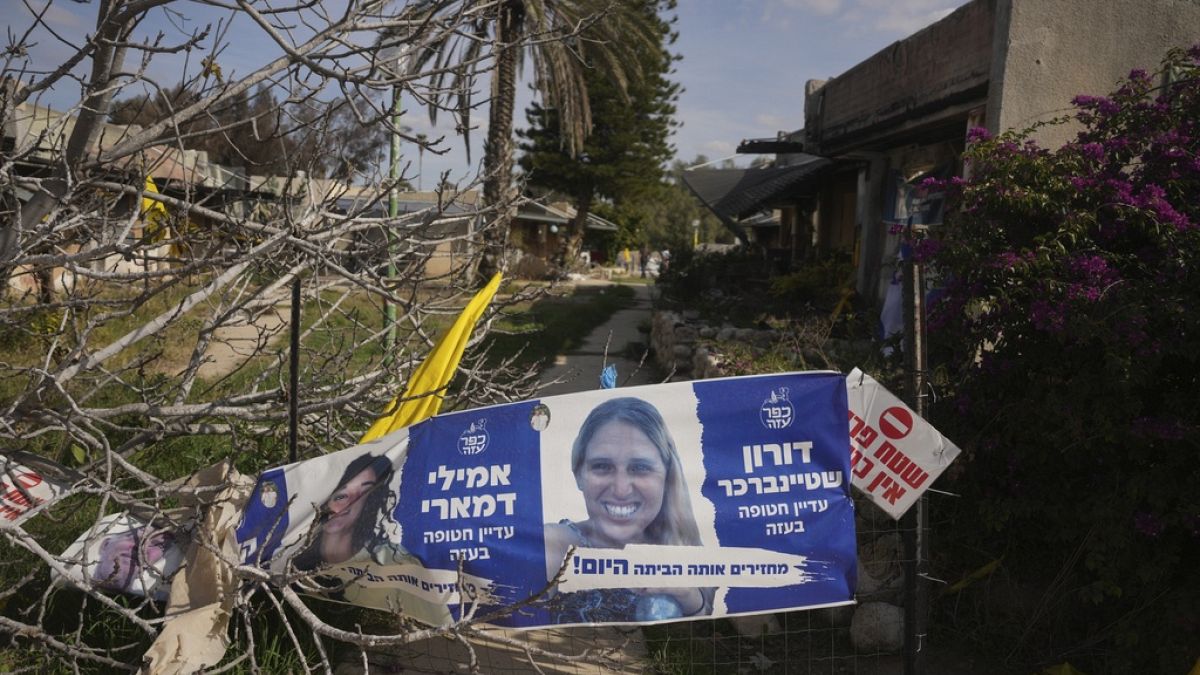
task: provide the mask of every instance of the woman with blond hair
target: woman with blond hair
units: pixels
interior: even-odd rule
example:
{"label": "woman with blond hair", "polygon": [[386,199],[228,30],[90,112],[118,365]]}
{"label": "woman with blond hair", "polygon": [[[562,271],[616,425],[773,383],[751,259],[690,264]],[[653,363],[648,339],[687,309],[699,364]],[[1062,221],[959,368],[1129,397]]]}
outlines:
{"label": "woman with blond hair", "polygon": [[[646,401],[631,397],[609,399],[592,410],[582,425],[572,448],[572,471],[585,502],[588,518],[578,523],[567,520],[545,525],[547,580],[554,579],[570,547],[622,549],[631,544],[702,546],[677,448],[659,411]],[[558,623],[581,623],[660,620],[705,615],[712,612],[712,589],[672,588],[668,589],[603,589],[566,594],[555,598],[552,607]]]}

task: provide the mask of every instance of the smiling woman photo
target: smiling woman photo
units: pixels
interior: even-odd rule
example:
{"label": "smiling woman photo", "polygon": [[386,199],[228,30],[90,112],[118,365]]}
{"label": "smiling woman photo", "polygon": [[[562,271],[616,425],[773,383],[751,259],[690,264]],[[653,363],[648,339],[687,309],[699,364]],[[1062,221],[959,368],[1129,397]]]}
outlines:
{"label": "smiling woman photo", "polygon": [[[611,399],[591,410],[572,445],[571,469],[586,506],[587,519],[578,523],[567,520],[545,525],[546,563],[547,580],[554,579],[570,547],[621,549],[630,544],[701,546],[700,540],[676,446],[658,409],[642,399],[626,397]],[[551,603],[558,623],[576,623],[663,620],[712,613],[712,589],[689,588],[653,589],[600,589],[560,595]]]}
{"label": "smiling woman photo", "polygon": [[294,559],[293,563],[297,570],[313,570],[324,564],[333,564],[375,556],[375,549],[384,543],[378,534],[378,522],[388,500],[388,485],[393,473],[391,462],[386,457],[366,454],[357,458],[348,465],[330,497],[322,506],[318,515],[320,528],[310,545]]}

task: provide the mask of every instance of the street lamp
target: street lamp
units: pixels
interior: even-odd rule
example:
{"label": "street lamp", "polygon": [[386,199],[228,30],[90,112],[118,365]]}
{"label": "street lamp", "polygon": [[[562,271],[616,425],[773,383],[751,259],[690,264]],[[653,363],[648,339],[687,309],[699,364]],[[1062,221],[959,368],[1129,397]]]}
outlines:
{"label": "street lamp", "polygon": [[[395,238],[392,228],[399,213],[398,183],[400,175],[399,168],[401,155],[399,130],[401,117],[401,103],[403,84],[397,83],[392,85],[392,98],[390,110],[390,120],[392,127],[389,160],[389,179],[390,183],[388,215],[394,221],[385,231],[388,267],[387,272],[389,291],[393,288],[397,270],[395,260]],[[401,77],[408,74],[410,65],[411,46],[406,42],[395,42],[380,50],[378,55],[383,71],[392,77]],[[385,363],[389,362],[397,339],[397,309],[395,303],[385,300],[385,315],[386,331],[384,340],[385,356]],[[380,41],[386,41],[392,38],[400,40],[400,36],[384,35]]]}
{"label": "street lamp", "polygon": [[693,250],[696,250],[698,248],[699,238],[699,230],[701,222],[700,219],[693,219],[691,223],[693,231]]}

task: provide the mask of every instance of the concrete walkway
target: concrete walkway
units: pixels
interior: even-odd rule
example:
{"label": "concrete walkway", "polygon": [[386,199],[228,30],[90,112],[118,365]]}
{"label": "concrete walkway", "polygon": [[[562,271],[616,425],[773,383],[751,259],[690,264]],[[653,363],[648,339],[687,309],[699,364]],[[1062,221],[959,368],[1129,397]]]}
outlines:
{"label": "concrete walkway", "polygon": [[[599,376],[605,364],[615,364],[618,372],[618,385],[622,387],[655,383],[649,362],[640,366],[638,361],[626,358],[626,347],[631,343],[648,343],[649,335],[638,331],[639,324],[650,324],[653,286],[631,284],[636,299],[631,307],[617,312],[604,324],[593,331],[579,348],[557,357],[555,361],[540,377],[545,386],[538,392],[540,397],[599,389]],[[576,283],[592,285],[610,285],[609,281],[588,281]]]}
{"label": "concrete walkway", "polygon": [[[568,628],[525,631],[498,629],[493,633],[500,639],[471,640],[481,673],[552,673],[558,675],[638,674],[653,671],[641,630],[635,627]],[[648,342],[648,335],[638,331],[638,324],[650,321],[653,289],[646,285],[631,285],[637,295],[633,306],[615,313],[606,323],[594,330],[579,348],[557,357],[554,363],[542,373],[541,381],[548,384],[539,391],[539,397],[598,389],[600,372],[606,362],[617,365],[619,387],[655,383],[649,362],[639,369],[639,362],[624,357],[627,344],[634,342]],[[409,645],[388,655],[376,654],[370,659],[372,671],[412,674],[423,673],[469,673],[469,654],[462,644],[444,639],[433,639]],[[535,650],[570,655],[587,651],[603,660],[605,666],[535,656],[509,641],[526,644]],[[356,664],[342,664],[337,675],[362,672],[361,661]],[[611,281],[588,281],[575,282],[582,285],[609,285]]]}

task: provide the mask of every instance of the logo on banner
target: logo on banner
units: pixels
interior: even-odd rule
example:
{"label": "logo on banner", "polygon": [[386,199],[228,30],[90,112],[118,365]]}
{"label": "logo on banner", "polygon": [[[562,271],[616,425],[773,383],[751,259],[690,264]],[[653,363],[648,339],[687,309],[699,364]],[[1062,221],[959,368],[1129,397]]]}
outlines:
{"label": "logo on banner", "polygon": [[764,401],[760,409],[760,419],[766,428],[775,430],[787,428],[791,425],[795,416],[793,407],[788,398],[788,387],[781,387],[772,391]]}
{"label": "logo on banner", "polygon": [[467,456],[480,454],[485,451],[489,443],[490,439],[489,435],[486,430],[486,426],[487,420],[482,418],[472,423],[460,436],[458,443],[458,449],[460,453]]}

